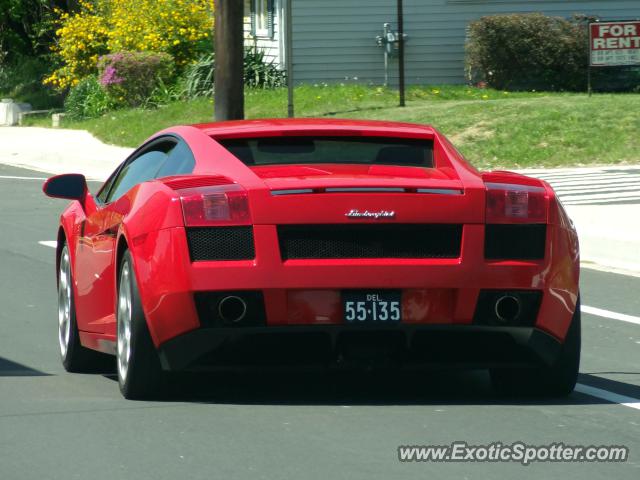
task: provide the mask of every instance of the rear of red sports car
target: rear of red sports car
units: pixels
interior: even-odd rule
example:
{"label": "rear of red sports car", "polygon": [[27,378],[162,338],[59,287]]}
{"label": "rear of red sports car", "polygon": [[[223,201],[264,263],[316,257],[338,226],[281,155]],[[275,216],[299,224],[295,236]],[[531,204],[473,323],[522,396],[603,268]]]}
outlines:
{"label": "rear of red sports car", "polygon": [[163,381],[162,370],[244,367],[421,367],[438,365],[489,368],[495,386],[506,391],[567,395],[575,386],[580,358],[579,262],[576,232],[548,183],[508,172],[480,173],[471,167],[445,138],[430,127],[398,123],[308,119],[247,121],[171,128],[151,138],[122,164],[94,197],[89,193],[83,176],[71,174],[55,177],[44,184],[45,194],[75,200],[62,215],[58,239],[59,338],[63,365],[70,371],[85,371],[98,360],[93,350],[116,354],[120,389],[127,398],[151,397]]}
{"label": "rear of red sports car", "polygon": [[272,121],[208,125],[176,131],[189,141],[198,160],[194,175],[157,180],[175,198],[165,215],[179,217],[183,225],[153,231],[130,243],[147,324],[164,370],[265,366],[409,366],[446,365],[491,368],[496,384],[534,383],[550,393],[566,393],[573,388],[579,358],[578,249],[576,233],[550,187],[542,181],[507,172],[479,173],[467,164],[445,138],[429,127],[387,123],[332,121]]}

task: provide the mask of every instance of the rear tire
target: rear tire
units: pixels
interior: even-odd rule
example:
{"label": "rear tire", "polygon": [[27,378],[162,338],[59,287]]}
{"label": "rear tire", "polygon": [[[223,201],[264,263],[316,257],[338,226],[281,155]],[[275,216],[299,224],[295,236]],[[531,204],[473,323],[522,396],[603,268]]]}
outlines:
{"label": "rear tire", "polygon": [[579,297],[574,314],[564,342],[561,347],[560,353],[552,366],[526,369],[491,369],[490,374],[494,389],[499,393],[516,395],[553,396],[567,396],[574,390],[577,380],[579,371],[581,344],[581,325],[580,300]]}
{"label": "rear tire", "polygon": [[75,308],[75,304],[73,292],[73,276],[68,246],[65,242],[62,249],[59,260],[58,279],[58,334],[59,346],[62,364],[66,371],[78,373],[92,373],[100,371],[113,371],[113,357],[81,346]]}
{"label": "rear tire", "polygon": [[160,394],[163,384],[164,377],[157,352],[150,335],[142,307],[134,272],[131,254],[128,250],[124,253],[120,264],[117,301],[116,309],[117,325],[117,365],[118,379],[120,390],[124,397],[128,399],[148,399],[156,397]]}

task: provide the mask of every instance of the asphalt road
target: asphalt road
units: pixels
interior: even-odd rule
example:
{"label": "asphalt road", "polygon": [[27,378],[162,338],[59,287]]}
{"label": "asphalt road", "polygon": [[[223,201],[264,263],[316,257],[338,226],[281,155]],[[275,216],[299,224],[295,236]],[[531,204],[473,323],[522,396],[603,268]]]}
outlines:
{"label": "asphalt road", "polygon": [[[182,395],[163,402],[123,401],[113,375],[82,375],[65,373],[58,358],[54,250],[37,242],[54,240],[57,218],[66,202],[44,198],[38,173],[0,166],[0,479],[176,479],[293,478],[298,479],[491,478],[640,479],[640,325],[590,314],[583,314],[583,352],[580,382],[582,391],[596,386],[597,397],[577,392],[563,400],[508,400],[493,395],[484,372],[447,372],[389,378],[308,374],[201,376],[182,379]],[[538,463],[526,467],[516,463],[400,463],[397,457],[398,445],[445,445],[458,440],[479,444],[522,442],[538,445],[559,442],[569,445],[627,445],[631,457],[627,463]],[[584,305],[638,317],[640,310],[640,278],[582,270],[582,297]]]}

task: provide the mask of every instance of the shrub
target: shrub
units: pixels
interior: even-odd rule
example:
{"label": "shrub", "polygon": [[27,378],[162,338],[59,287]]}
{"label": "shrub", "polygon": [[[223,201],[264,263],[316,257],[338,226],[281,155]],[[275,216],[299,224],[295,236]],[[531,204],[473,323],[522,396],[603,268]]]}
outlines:
{"label": "shrub", "polygon": [[271,62],[267,62],[264,57],[264,51],[256,49],[246,48],[244,56],[244,84],[250,87],[259,88],[275,88],[285,85],[285,78],[284,73],[280,70]]}
{"label": "shrub", "polygon": [[89,76],[81,81],[75,86],[71,88],[64,104],[66,113],[72,118],[85,118],[98,117],[105,113],[113,107],[113,103],[95,76]]}
{"label": "shrub", "polygon": [[143,105],[160,85],[170,84],[174,73],[174,64],[173,59],[168,53],[154,52],[121,52],[101,57],[98,64],[100,83],[115,103],[132,107]]}
{"label": "shrub", "polygon": [[166,106],[173,102],[180,101],[183,97],[181,84],[166,84],[160,79],[157,86],[154,89],[149,97],[143,105],[145,107],[157,108],[162,106]]}
{"label": "shrub", "polygon": [[79,0],[80,9],[74,13],[59,12],[59,27],[56,32],[57,42],[53,50],[62,65],[44,81],[62,90],[72,86],[88,75],[95,74],[99,57],[106,54],[127,51],[140,51],[163,52],[170,54],[179,68],[193,61],[207,48],[211,49],[213,25],[213,0]]}
{"label": "shrub", "polygon": [[500,89],[577,90],[586,89],[587,65],[588,59],[586,29],[581,24],[556,17],[550,17],[537,13],[487,16],[471,23],[466,48],[467,53],[466,62],[467,73],[471,81],[486,81],[489,86]]}
{"label": "shrub", "polygon": [[214,54],[202,55],[196,62],[187,67],[185,71],[183,80],[185,96],[189,98],[195,98],[203,96],[211,96],[213,92],[214,78],[214,72],[215,58]]}
{"label": "shrub", "polygon": [[[285,85],[285,74],[280,70],[271,62],[267,62],[264,58],[264,53],[259,50],[251,48],[246,48],[244,55],[244,85],[254,88],[276,88]],[[184,94],[189,98],[195,98],[203,96],[211,96],[214,88],[214,78],[215,54],[209,54],[201,57],[194,63],[188,66],[185,72],[184,79]]]}

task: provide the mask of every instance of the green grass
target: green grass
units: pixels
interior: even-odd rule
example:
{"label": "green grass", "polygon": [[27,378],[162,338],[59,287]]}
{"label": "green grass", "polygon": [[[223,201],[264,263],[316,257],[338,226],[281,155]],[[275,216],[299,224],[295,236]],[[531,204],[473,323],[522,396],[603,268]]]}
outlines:
{"label": "green grass", "polygon": [[[397,108],[397,92],[386,88],[360,85],[332,85],[319,84],[296,87],[296,115],[300,117],[326,117],[389,120],[431,124],[447,135],[469,160],[479,168],[515,168],[627,163],[640,162],[640,94],[596,94],[591,97],[584,94],[529,92],[507,92],[458,86],[411,87],[407,93],[407,107]],[[213,112],[212,100],[201,99],[187,102],[178,102],[153,110],[136,109],[115,111],[96,119],[63,122],[66,128],[87,129],[105,142],[127,146],[136,146],[153,133],[167,126],[211,121]],[[250,90],[246,92],[246,118],[286,117],[286,89],[272,90]],[[33,120],[37,124],[44,125],[43,120]]]}

